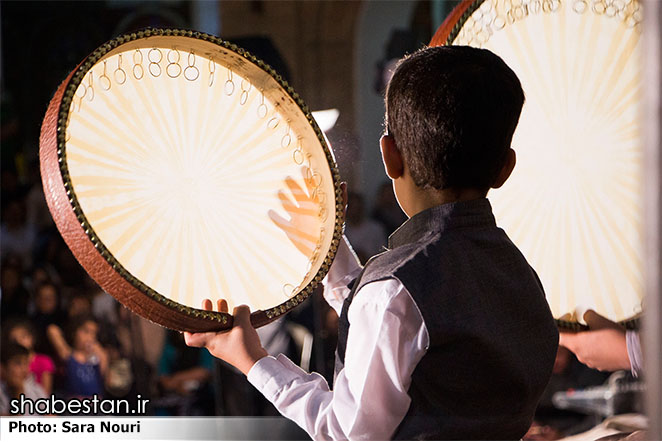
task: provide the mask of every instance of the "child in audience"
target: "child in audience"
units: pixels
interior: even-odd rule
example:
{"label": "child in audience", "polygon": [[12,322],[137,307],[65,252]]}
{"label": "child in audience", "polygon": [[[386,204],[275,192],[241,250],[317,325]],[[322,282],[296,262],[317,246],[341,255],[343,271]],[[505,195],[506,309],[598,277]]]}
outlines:
{"label": "child in audience", "polygon": [[35,335],[31,324],[28,320],[21,319],[8,322],[5,326],[3,333],[3,337],[26,348],[29,352],[29,371],[34,376],[34,380],[41,386],[46,394],[51,394],[53,385],[53,377],[55,370],[55,366],[53,360],[47,355],[35,352]]}
{"label": "child in audience", "polygon": [[108,365],[108,358],[106,352],[97,340],[98,325],[93,317],[85,315],[73,318],[69,326],[68,341],[59,326],[53,324],[48,327],[48,336],[65,368],[66,381],[64,391],[67,396],[74,397],[89,397],[93,395],[99,395],[103,393],[104,378]]}
{"label": "child in audience", "polygon": [[10,342],[3,346],[0,355],[0,414],[5,416],[10,414],[10,403],[11,399],[18,398],[22,395],[34,401],[40,399],[45,398],[46,394],[39,384],[35,382],[29,371],[29,350],[16,343]]}

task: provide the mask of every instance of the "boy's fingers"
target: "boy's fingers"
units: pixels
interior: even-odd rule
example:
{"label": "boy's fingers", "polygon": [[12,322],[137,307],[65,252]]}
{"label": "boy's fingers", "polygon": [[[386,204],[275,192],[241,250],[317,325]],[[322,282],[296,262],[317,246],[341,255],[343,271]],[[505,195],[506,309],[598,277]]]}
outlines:
{"label": "boy's fingers", "polygon": [[211,300],[209,299],[204,299],[202,303],[202,309],[208,311],[212,311],[213,309],[213,304]]}
{"label": "boy's fingers", "polygon": [[220,299],[218,300],[217,301],[217,306],[218,312],[227,313],[228,313],[228,304],[226,300],[224,299]]}
{"label": "boy's fingers", "polygon": [[590,329],[597,329],[618,326],[617,324],[598,314],[598,313],[590,309],[585,312],[584,317],[585,322],[586,322]]}
{"label": "boy's fingers", "polygon": [[250,308],[246,305],[240,305],[235,307],[233,311],[234,320],[236,325],[242,326],[251,325],[250,320]]}
{"label": "boy's fingers", "polygon": [[200,347],[204,346],[204,336],[205,335],[196,333],[184,332],[184,336],[185,342],[188,346],[195,347]]}

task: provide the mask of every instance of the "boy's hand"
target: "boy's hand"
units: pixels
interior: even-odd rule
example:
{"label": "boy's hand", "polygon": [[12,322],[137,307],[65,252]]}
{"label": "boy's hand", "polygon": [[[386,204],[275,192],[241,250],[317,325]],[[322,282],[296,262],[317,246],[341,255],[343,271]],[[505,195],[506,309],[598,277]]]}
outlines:
{"label": "boy's hand", "polygon": [[287,213],[288,218],[284,218],[278,214],[275,210],[269,210],[268,215],[272,222],[286,233],[290,240],[300,252],[307,256],[311,256],[313,250],[310,246],[307,241],[303,241],[300,235],[301,231],[310,231],[314,227],[310,227],[319,224],[318,218],[317,207],[320,201],[320,196],[317,190],[315,179],[306,172],[306,168],[302,166],[301,170],[304,186],[299,185],[292,177],[288,176],[285,180],[289,193],[282,190],[278,190],[278,196],[281,202],[283,210]]}
{"label": "boy's hand", "polygon": [[624,369],[629,370],[631,366],[627,350],[625,331],[621,326],[601,316],[591,309],[584,314],[584,319],[591,330],[579,332],[561,332],[559,345],[565,347],[575,354],[579,361],[590,367],[603,371],[612,371]]}
{"label": "boy's hand", "polygon": [[[257,361],[269,354],[261,345],[259,337],[250,320],[250,310],[248,306],[242,305],[234,308],[233,314],[234,318],[233,328],[227,331],[197,333],[183,332],[186,344],[193,347],[206,347],[212,355],[232,365],[246,375]],[[226,300],[217,300],[218,311],[227,313],[228,307]],[[204,310],[212,311],[212,300],[205,299],[202,306]]]}

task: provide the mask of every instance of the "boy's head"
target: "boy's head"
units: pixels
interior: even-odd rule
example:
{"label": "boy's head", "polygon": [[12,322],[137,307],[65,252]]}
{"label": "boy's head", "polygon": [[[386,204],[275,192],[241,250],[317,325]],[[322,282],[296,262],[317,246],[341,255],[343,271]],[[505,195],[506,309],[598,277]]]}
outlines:
{"label": "boy's head", "polygon": [[[524,95],[518,78],[502,59],[488,50],[462,46],[442,46],[421,49],[400,61],[388,86],[386,97],[386,139],[396,147],[415,185],[422,189],[475,189],[486,192],[489,188],[501,186],[514,166],[514,154],[510,147],[524,101]],[[504,167],[509,169],[503,178]]]}

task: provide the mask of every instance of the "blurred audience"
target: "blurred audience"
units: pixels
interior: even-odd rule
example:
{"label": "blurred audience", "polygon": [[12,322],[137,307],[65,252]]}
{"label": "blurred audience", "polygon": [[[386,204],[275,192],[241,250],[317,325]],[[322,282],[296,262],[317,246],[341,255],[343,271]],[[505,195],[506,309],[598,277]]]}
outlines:
{"label": "blurred audience", "polygon": [[39,161],[35,158],[30,164],[29,168],[28,183],[29,189],[25,199],[26,203],[26,215],[28,224],[34,226],[37,233],[38,237],[44,236],[48,236],[50,230],[54,228],[54,223],[50,214],[46,201],[40,176]]}
{"label": "blurred audience", "polygon": [[20,259],[22,267],[25,269],[31,268],[32,262],[32,254],[36,238],[36,231],[33,225],[26,222],[26,212],[24,200],[19,199],[13,199],[6,204],[3,211],[3,221],[0,227],[0,239],[2,242],[2,248],[0,253],[2,261],[6,259],[8,255],[16,256]]}

